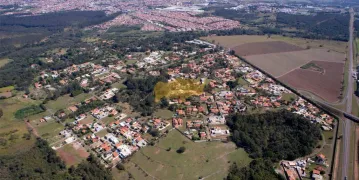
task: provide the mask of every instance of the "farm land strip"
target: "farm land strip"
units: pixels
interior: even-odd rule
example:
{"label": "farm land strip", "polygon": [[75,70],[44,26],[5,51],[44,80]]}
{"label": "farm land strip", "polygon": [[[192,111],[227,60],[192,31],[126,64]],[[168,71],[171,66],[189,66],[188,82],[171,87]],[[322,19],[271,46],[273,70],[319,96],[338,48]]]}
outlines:
{"label": "farm land strip", "polygon": [[307,49],[308,48],[314,48],[327,49],[341,53],[346,53],[346,51],[347,43],[345,42],[329,40],[317,40],[300,38],[286,37],[277,35],[273,35],[268,38],[268,36],[252,35],[236,35],[232,36],[212,36],[204,37],[200,38],[202,39],[215,44],[219,44],[224,47],[233,49],[234,47],[248,43],[264,42],[281,41]]}
{"label": "farm land strip", "polygon": [[244,56],[259,55],[275,53],[291,52],[304,50],[303,48],[281,41],[272,41],[268,42],[262,42],[248,43],[237,46],[232,49],[239,55]]}
{"label": "farm land strip", "polygon": [[311,61],[316,64],[320,67],[324,69],[325,73],[322,73],[310,70],[304,69],[297,69],[283,76],[279,77],[279,80],[297,89],[302,89],[307,90],[321,97],[330,102],[335,102],[339,100],[339,96],[341,91],[343,77],[342,76],[344,68],[344,63],[329,62],[317,61]]}
{"label": "farm land strip", "polygon": [[245,59],[272,75],[278,77],[283,75],[306,64],[311,61],[319,61],[340,62],[344,62],[344,58],[343,54],[335,52],[330,51],[330,52],[324,49],[311,49],[307,50],[291,52],[277,53],[257,55],[247,56],[246,55]]}

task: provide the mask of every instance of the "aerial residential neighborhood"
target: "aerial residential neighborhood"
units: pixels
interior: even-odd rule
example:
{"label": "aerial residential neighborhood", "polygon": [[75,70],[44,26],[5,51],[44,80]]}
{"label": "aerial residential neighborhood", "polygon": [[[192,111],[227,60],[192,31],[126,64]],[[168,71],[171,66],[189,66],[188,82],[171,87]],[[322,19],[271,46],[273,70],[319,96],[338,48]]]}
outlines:
{"label": "aerial residential neighborhood", "polygon": [[89,0],[2,0],[0,4],[0,179],[63,179],[144,180],[148,179],[169,180],[206,180],[210,179],[241,180],[311,179],[316,180],[335,179],[354,180],[359,179],[359,125],[359,83],[358,79],[359,23],[359,3],[354,1],[312,1],[168,0],[103,0],[99,1]]}

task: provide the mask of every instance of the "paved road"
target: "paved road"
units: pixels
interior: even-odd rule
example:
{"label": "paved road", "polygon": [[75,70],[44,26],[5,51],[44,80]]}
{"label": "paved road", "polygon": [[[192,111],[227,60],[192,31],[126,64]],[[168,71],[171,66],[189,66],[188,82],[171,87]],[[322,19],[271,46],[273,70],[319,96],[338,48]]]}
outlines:
{"label": "paved road", "polygon": [[[354,28],[353,30],[354,14],[352,7],[350,10],[350,24],[349,31],[350,35],[348,44],[349,50],[349,56],[348,54],[349,65],[348,86],[346,95],[346,111],[347,113],[351,113],[352,109],[352,99],[354,91],[354,86],[353,88],[354,83],[354,79],[352,78],[353,70],[353,34]],[[342,178],[340,179],[346,179],[348,178],[348,174],[350,150],[350,146],[351,126],[351,122],[347,117],[344,121],[343,134],[343,151],[342,172]]]}

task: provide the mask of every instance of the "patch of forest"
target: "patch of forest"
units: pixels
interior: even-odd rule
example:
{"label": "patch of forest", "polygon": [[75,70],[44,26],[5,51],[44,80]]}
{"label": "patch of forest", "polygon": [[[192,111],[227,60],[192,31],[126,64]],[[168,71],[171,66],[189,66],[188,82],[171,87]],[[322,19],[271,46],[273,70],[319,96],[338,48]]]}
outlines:
{"label": "patch of forest", "polygon": [[112,179],[111,172],[104,168],[100,163],[94,156],[90,155],[88,159],[82,162],[76,167],[71,166],[68,170],[63,161],[58,157],[53,149],[49,147],[49,145],[46,141],[41,139],[37,139],[34,147],[32,147],[29,151],[10,156],[0,156],[0,179],[41,179],[45,180],[52,179],[84,179],[93,180],[102,179],[107,180]]}
{"label": "patch of forest", "polygon": [[147,116],[152,115],[152,114],[155,110],[156,106],[155,99],[153,92],[155,86],[159,81],[166,82],[167,82],[168,78],[169,77],[164,76],[162,72],[162,75],[157,77],[151,76],[141,79],[143,78],[130,78],[123,83],[128,87],[126,89],[122,89],[115,97],[115,101],[127,102],[128,103],[134,108],[134,111],[141,112],[142,117],[143,116]]}
{"label": "patch of forest", "polygon": [[315,15],[299,15],[283,13],[277,13],[277,27],[285,26],[295,28],[299,31],[295,33],[302,37],[306,38],[315,39],[329,39],[343,41],[347,41],[349,37],[349,21],[350,17],[349,14],[329,13],[319,13]]}
{"label": "patch of forest", "polygon": [[77,28],[82,28],[84,27],[102,23],[112,19],[118,15],[118,13],[113,14],[108,16],[102,11],[67,11],[63,12],[59,12],[49,13],[38,15],[19,14],[13,15],[0,15],[0,35],[4,37],[0,39],[0,53],[5,52],[11,48],[16,49],[17,46],[21,46],[30,43],[34,43],[39,41],[55,33],[63,32],[66,27]]}
{"label": "patch of forest", "polygon": [[281,160],[292,160],[310,154],[322,138],[320,128],[315,124],[311,123],[308,119],[285,110],[283,110],[276,112],[271,112],[269,111],[263,114],[242,115],[238,114],[233,115],[228,118],[227,123],[233,133],[232,139],[238,147],[244,148],[251,158],[256,159],[247,167],[240,169],[233,165],[228,176],[228,179],[235,179],[239,177],[239,179],[278,179],[278,177],[274,171],[273,167],[273,163],[277,163]]}

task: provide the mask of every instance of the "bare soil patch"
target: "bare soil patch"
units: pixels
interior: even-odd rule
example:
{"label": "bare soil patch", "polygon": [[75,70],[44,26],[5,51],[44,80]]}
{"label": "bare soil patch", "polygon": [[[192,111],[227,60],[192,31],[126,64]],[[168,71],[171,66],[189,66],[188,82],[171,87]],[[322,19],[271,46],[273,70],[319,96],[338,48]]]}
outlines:
{"label": "bare soil patch", "polygon": [[233,48],[237,55],[244,56],[257,55],[264,54],[277,53],[286,52],[299,51],[304,50],[303,48],[281,41],[270,41],[268,42],[260,42],[248,43],[237,46]]}
{"label": "bare soil patch", "polygon": [[64,152],[66,151],[62,148],[61,148],[57,150],[57,152],[60,157],[65,163],[65,164],[69,166],[77,164],[76,163],[76,157],[75,157],[71,154],[67,152]]}
{"label": "bare soil patch", "polygon": [[335,62],[311,61],[320,67],[324,69],[324,73],[322,73],[310,70],[298,68],[291,72],[283,76],[279,77],[279,80],[297,89],[309,91],[330,102],[335,102],[339,100],[339,96],[341,91],[343,76],[344,67],[344,63]]}
{"label": "bare soil patch", "polygon": [[339,62],[343,63],[345,59],[344,54],[332,51],[329,51],[325,49],[308,49],[310,50],[297,51],[291,52],[277,53],[257,55],[253,55],[245,57],[246,60],[265,71],[273,76],[278,77],[283,75],[308,63],[311,61],[322,61],[335,62]]}
{"label": "bare soil patch", "polygon": [[0,93],[0,97],[3,97],[8,98],[12,96],[12,93],[10,92],[2,92],[4,93]]}
{"label": "bare soil patch", "polygon": [[89,155],[89,154],[84,147],[82,147],[80,143],[76,142],[75,143],[66,145],[61,148],[58,149],[57,152],[60,157],[65,163],[68,166],[76,165],[80,163],[82,160],[86,159]]}

